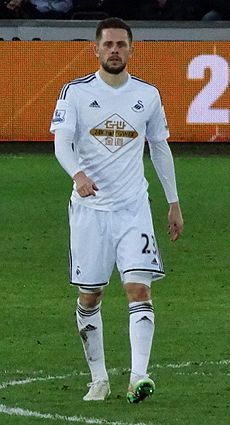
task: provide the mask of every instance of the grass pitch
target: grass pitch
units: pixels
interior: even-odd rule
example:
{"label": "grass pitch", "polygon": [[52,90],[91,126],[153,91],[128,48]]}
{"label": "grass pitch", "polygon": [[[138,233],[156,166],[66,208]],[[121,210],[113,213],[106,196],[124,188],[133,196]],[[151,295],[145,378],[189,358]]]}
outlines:
{"label": "grass pitch", "polygon": [[229,262],[229,234],[230,188],[229,158],[219,155],[205,156],[175,155],[178,185],[185,222],[184,236],[175,244],[170,243],[167,233],[167,205],[161,188],[154,174],[149,158],[145,156],[146,176],[151,183],[149,191],[154,212],[155,227],[167,275],[165,279],[152,287],[156,317],[156,329],[150,365],[151,377],[155,380],[157,389],[154,396],[138,405],[128,405],[125,398],[129,376],[130,357],[128,335],[128,313],[126,300],[116,270],[106,291],[103,306],[106,358],[111,380],[112,394],[106,402],[88,403],[81,401],[90,379],[83,355],[81,344],[75,328],[74,317],[76,289],[68,287],[68,241],[67,206],[72,184],[51,154],[28,154],[0,155],[0,182],[1,190],[0,213],[1,230],[0,257],[1,315],[0,338],[0,425],[78,424],[125,425],[144,424],[153,425],[230,425],[230,413],[229,292],[230,271]]}

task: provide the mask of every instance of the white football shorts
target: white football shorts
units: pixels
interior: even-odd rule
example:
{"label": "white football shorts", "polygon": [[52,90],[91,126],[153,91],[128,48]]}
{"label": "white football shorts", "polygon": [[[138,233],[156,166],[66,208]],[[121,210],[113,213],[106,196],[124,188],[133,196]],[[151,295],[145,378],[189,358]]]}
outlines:
{"label": "white football shorts", "polygon": [[[116,211],[105,211],[93,209],[79,204],[76,198],[72,195],[69,205],[70,245],[70,283],[78,286],[83,290],[92,290],[107,285],[115,265],[116,264],[121,276],[121,280],[125,283],[135,281],[136,277],[143,275],[143,284],[144,282],[144,276],[149,275],[149,284],[154,280],[164,277],[163,266],[154,233],[151,212],[149,202],[146,194],[144,198],[134,202],[127,208]],[[141,276],[137,283],[142,283]],[[134,281],[131,276],[135,276]]]}

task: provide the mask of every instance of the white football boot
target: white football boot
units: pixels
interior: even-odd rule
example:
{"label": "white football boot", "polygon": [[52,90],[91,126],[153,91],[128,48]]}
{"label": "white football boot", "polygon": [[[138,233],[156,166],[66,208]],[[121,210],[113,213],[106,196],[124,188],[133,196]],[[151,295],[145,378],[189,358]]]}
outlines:
{"label": "white football boot", "polygon": [[101,380],[96,380],[96,381],[89,383],[88,386],[90,388],[88,392],[83,398],[84,401],[95,401],[104,400],[109,396],[111,392],[109,383],[107,380],[99,381]]}

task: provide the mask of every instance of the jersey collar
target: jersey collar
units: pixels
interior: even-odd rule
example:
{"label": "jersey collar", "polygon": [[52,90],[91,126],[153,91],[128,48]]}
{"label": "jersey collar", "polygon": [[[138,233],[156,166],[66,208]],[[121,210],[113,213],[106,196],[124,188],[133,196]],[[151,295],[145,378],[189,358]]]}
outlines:
{"label": "jersey collar", "polygon": [[96,77],[99,84],[107,90],[112,91],[114,93],[119,92],[127,88],[127,87],[131,80],[131,77],[129,73],[126,81],[121,86],[115,87],[112,86],[108,84],[100,77],[99,72],[98,70],[95,74]]}

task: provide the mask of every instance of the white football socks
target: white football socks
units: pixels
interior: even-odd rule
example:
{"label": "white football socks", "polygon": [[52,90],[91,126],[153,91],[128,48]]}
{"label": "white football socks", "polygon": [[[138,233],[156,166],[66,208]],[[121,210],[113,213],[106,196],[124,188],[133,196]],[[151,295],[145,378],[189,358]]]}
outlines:
{"label": "white football socks", "polygon": [[147,370],[151,351],[152,343],[154,332],[154,312],[152,302],[150,299],[149,301],[133,302],[129,303],[129,332],[131,348],[131,373],[130,380],[131,384],[136,383],[140,379],[144,379],[148,377]]}
{"label": "white football socks", "polygon": [[101,303],[92,308],[83,307],[80,303],[78,298],[77,303],[76,316],[76,320],[78,328],[81,338],[86,358],[92,377],[92,381],[101,380],[108,380],[108,376],[105,365],[105,361],[103,339],[103,328],[100,307],[101,307]]}

